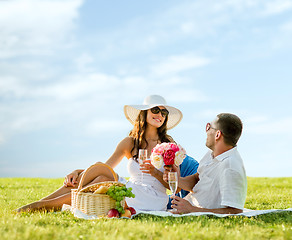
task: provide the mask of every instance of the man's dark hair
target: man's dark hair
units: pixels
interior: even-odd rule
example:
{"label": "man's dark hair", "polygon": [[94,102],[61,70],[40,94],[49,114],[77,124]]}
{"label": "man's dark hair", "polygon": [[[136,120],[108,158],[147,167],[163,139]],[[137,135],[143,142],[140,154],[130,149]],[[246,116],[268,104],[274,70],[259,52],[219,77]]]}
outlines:
{"label": "man's dark hair", "polygon": [[241,135],[243,126],[241,121],[240,118],[233,114],[227,113],[222,113],[217,115],[218,119],[217,121],[217,125],[218,129],[222,132],[224,138],[224,142],[229,145],[233,146],[237,146],[236,145]]}

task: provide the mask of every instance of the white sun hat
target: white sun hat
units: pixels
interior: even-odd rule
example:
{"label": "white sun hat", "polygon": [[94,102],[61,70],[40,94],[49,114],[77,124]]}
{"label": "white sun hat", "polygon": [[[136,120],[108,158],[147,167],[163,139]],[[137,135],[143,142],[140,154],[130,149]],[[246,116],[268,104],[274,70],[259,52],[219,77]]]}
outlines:
{"label": "white sun hat", "polygon": [[178,109],[174,107],[167,105],[166,100],[162,97],[158,95],[149,95],[151,96],[147,96],[144,100],[143,105],[125,105],[124,108],[124,113],[127,119],[134,125],[135,122],[141,110],[147,110],[157,106],[164,106],[169,112],[167,124],[167,126],[166,126],[168,130],[174,128],[181,121],[183,116],[182,112]]}

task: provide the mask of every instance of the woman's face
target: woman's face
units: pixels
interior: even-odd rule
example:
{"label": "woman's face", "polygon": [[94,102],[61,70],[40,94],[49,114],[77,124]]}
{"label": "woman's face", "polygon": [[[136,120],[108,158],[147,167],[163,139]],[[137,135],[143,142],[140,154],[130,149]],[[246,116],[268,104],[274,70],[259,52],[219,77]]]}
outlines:
{"label": "woman's face", "polygon": [[[166,117],[164,116],[162,116],[161,112],[159,112],[156,114],[152,113],[151,109],[148,109],[147,111],[147,115],[146,122],[151,125],[157,128],[161,127],[162,126],[164,122]],[[165,107],[161,106],[158,107],[161,109],[165,109]]]}

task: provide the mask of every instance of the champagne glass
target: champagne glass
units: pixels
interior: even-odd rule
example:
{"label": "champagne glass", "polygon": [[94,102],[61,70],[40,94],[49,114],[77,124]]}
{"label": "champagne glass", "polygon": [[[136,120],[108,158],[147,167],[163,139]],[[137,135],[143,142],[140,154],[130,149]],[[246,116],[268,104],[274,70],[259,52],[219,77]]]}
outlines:
{"label": "champagne glass", "polygon": [[168,175],[168,180],[170,189],[172,193],[172,195],[176,195],[175,194],[177,190],[178,184],[178,177],[177,172],[169,172]]}
{"label": "champagne glass", "polygon": [[[142,166],[140,165],[145,163],[144,162],[147,158],[147,150],[145,149],[139,149],[139,153],[138,157],[139,161],[139,165]],[[144,176],[143,172],[142,175],[141,180],[143,184],[143,174]]]}
{"label": "champagne glass", "polygon": [[147,150],[145,149],[139,149],[139,157],[138,155],[139,163],[140,165],[144,163],[144,162],[147,158]]}
{"label": "champagne glass", "polygon": [[[177,172],[169,172],[168,175],[168,181],[170,189],[170,190],[172,193],[172,195],[175,195],[176,192],[178,187],[178,177]],[[177,210],[175,209],[170,212],[174,212],[173,213]]]}

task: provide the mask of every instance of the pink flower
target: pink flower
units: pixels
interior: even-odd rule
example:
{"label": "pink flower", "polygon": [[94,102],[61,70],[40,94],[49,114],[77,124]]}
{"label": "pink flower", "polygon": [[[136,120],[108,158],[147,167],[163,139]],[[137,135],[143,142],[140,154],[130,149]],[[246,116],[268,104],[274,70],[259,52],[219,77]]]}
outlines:
{"label": "pink flower", "polygon": [[176,166],[180,165],[185,157],[186,151],[179,145],[177,145],[173,143],[160,143],[162,144],[157,144],[152,150],[151,157],[150,155],[151,161],[151,163],[157,168],[158,168],[162,167],[163,162],[166,165],[171,165],[175,164]]}
{"label": "pink flower", "polygon": [[157,144],[155,148],[152,149],[152,153],[156,155],[162,155],[164,151],[164,147],[158,144]]}
{"label": "pink flower", "polygon": [[171,149],[168,150],[167,149],[163,155],[163,157],[165,165],[170,165],[174,164],[175,152]]}
{"label": "pink flower", "polygon": [[170,143],[170,148],[175,152],[179,151],[179,147],[175,144],[174,143]]}

